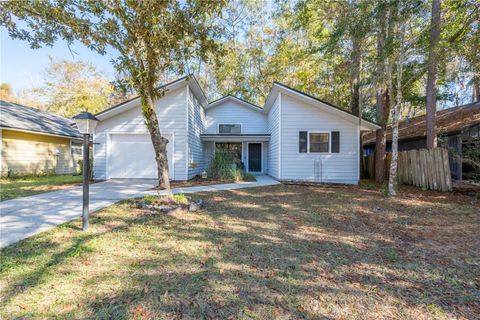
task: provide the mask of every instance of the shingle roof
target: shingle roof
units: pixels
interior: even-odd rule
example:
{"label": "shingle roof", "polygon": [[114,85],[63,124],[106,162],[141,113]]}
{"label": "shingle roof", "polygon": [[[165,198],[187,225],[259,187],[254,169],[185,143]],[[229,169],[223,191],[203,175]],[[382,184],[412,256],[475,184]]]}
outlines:
{"label": "shingle roof", "polygon": [[81,134],[75,128],[70,125],[74,122],[72,120],[37,109],[6,101],[0,100],[0,127],[43,133],[70,137],[81,138]]}
{"label": "shingle roof", "polygon": [[[480,101],[472,103],[438,111],[436,115],[436,130],[438,135],[454,135],[464,130],[480,123]],[[399,140],[408,140],[420,138],[426,136],[426,115],[421,115],[408,120],[402,121],[399,124]],[[376,142],[375,132],[364,135],[363,144],[368,145]],[[390,125],[387,129],[387,141],[391,141],[392,137],[391,129]]]}

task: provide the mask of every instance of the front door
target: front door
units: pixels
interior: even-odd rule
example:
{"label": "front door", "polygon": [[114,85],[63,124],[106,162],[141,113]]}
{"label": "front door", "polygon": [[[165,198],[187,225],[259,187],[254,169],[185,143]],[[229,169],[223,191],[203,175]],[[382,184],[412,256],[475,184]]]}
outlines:
{"label": "front door", "polygon": [[262,144],[260,143],[248,143],[248,171],[251,172],[262,172]]}

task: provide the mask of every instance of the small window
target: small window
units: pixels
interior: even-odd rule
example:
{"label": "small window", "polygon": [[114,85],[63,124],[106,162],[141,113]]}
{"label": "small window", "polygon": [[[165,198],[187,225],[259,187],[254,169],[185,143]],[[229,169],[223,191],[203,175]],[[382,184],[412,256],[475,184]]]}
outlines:
{"label": "small window", "polygon": [[240,134],[241,132],[241,125],[239,124],[219,124],[219,133],[228,134]]}
{"label": "small window", "polygon": [[83,148],[83,143],[79,142],[77,142],[71,141],[71,154],[74,155],[82,155]]}
{"label": "small window", "polygon": [[329,133],[309,133],[309,152],[314,153],[328,153],[329,151]]}

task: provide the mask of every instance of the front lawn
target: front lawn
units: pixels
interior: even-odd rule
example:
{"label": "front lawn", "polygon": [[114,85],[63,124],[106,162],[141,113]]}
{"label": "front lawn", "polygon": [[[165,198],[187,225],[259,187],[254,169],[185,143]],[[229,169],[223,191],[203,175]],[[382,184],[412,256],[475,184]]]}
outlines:
{"label": "front lawn", "polygon": [[68,187],[69,185],[82,183],[82,175],[50,175],[48,176],[33,176],[13,178],[0,178],[0,200],[2,201],[20,197],[28,196],[40,193],[58,190]]}
{"label": "front lawn", "polygon": [[412,188],[404,188],[399,197],[393,200],[385,198],[381,191],[358,187],[327,187],[281,185],[268,187],[200,194],[206,201],[206,208],[195,212],[177,212],[171,215],[154,213],[138,208],[132,200],[106,208],[92,217],[90,232],[80,232],[81,220],[76,220],[2,250],[0,270],[0,318],[38,318],[189,319],[322,319],[427,319],[476,318],[480,313],[480,204],[472,198],[422,191]]}

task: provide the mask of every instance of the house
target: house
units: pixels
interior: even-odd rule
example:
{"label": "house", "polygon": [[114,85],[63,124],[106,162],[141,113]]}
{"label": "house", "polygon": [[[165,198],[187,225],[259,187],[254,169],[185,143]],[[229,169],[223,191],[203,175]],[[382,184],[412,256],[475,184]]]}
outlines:
{"label": "house", "polygon": [[[378,129],[376,124],[361,119],[330,104],[279,83],[274,83],[263,108],[233,96],[227,96],[209,103],[195,78],[188,76],[164,85],[165,94],[155,104],[161,132],[169,141],[167,148],[170,175],[173,180],[187,180],[207,170],[215,150],[222,149],[234,155],[244,166],[246,171],[255,174],[267,174],[280,181],[311,181],[356,184],[359,179],[360,132]],[[96,114],[99,120],[94,137],[94,178],[99,179],[126,178],[157,178],[157,172],[152,144],[141,113],[140,99],[138,97]]]}
{"label": "house", "polygon": [[78,162],[82,157],[82,137],[76,129],[71,127],[72,120],[37,109],[0,100],[0,118],[1,158],[1,176],[37,174],[69,174],[78,172]]}
{"label": "house", "polygon": [[[471,170],[467,165],[462,163],[461,156],[462,150],[471,138],[480,138],[480,101],[464,105],[438,111],[436,117],[436,129],[438,137],[438,144],[448,147],[450,154],[450,166],[452,174],[452,178],[459,180]],[[426,148],[426,114],[399,122],[399,151],[403,151]],[[373,154],[375,150],[376,133],[372,132],[364,135],[363,139],[364,153],[366,155]],[[392,138],[391,127],[387,127],[387,152],[391,152],[391,142]],[[454,158],[453,154],[461,155]]]}

